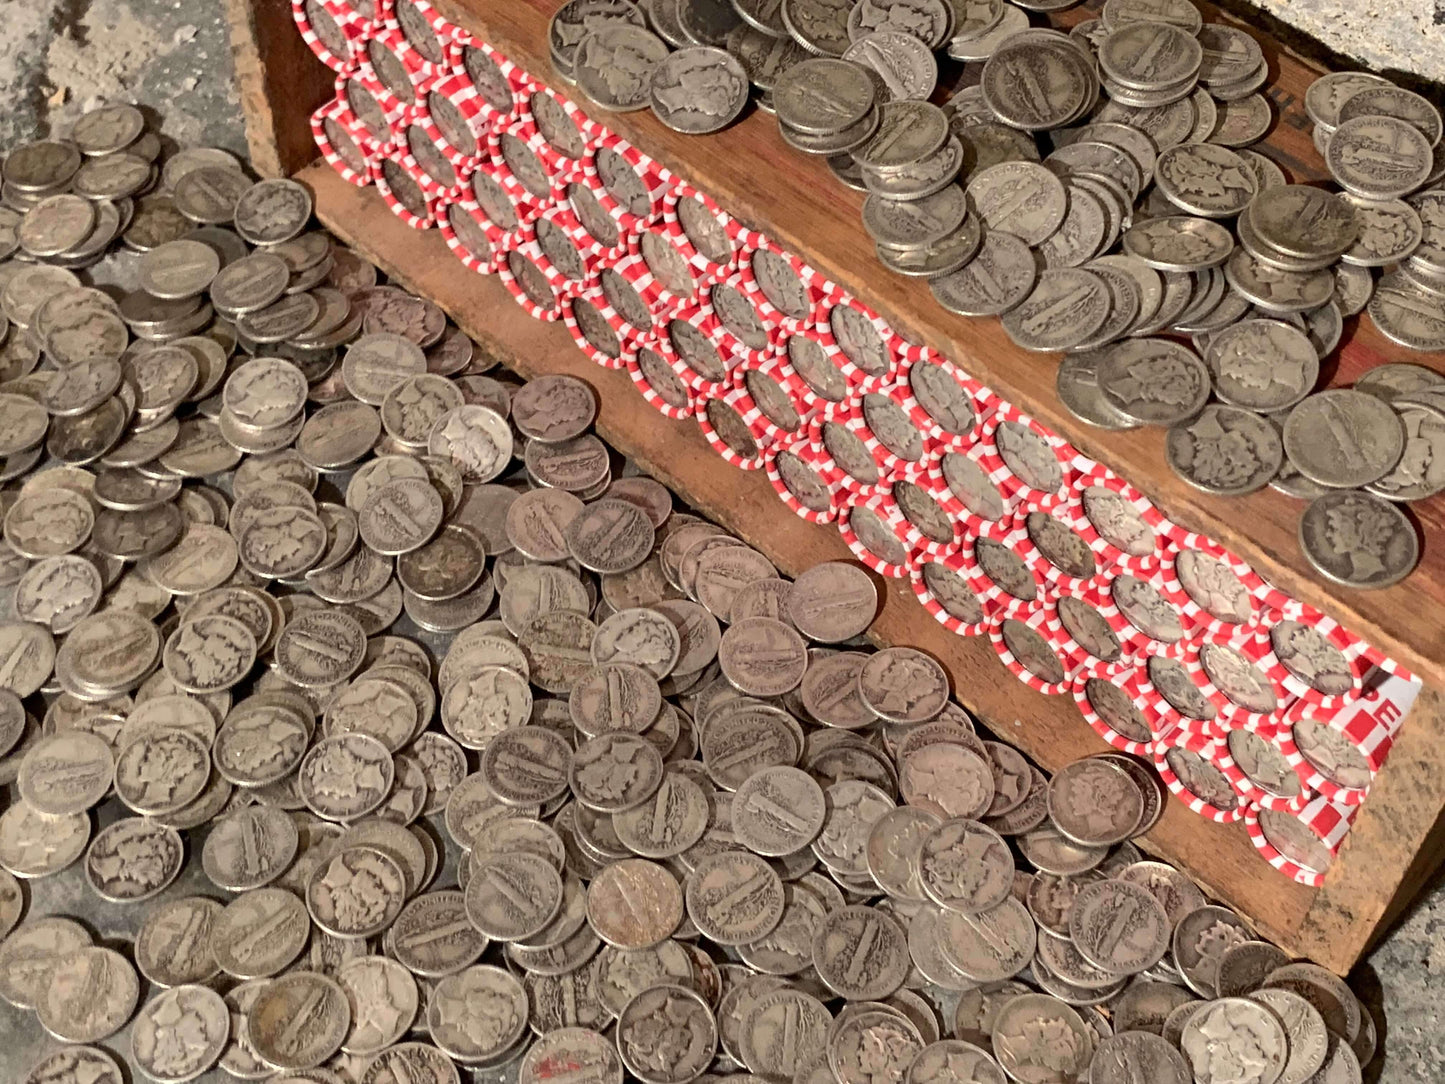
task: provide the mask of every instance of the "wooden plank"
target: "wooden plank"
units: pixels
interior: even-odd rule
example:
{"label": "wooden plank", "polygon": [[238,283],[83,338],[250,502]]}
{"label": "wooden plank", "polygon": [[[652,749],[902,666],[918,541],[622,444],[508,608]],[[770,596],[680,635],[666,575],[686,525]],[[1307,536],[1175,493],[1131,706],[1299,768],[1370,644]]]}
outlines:
{"label": "wooden plank", "polygon": [[232,48],[251,161],[256,171],[264,177],[283,177],[295,172],[317,156],[309,122],[310,114],[335,93],[334,75],[319,61],[302,38],[293,19],[289,0],[225,0]]}
{"label": "wooden plank", "polygon": [[[1303,504],[1269,490],[1242,498],[1217,498],[1193,489],[1165,465],[1161,429],[1103,434],[1078,422],[1061,406],[1053,390],[1057,356],[1023,352],[1010,342],[996,320],[971,320],[949,315],[933,301],[925,283],[888,274],[876,263],[860,220],[861,196],[838,184],[821,160],[798,154],[781,141],[774,118],[756,112],[720,134],[699,138],[672,133],[649,112],[594,113],[598,120],[687,181],[713,196],[726,211],[777,240],[876,310],[909,340],[933,347],[1144,491],[1177,524],[1209,535],[1235,551],[1277,587],[1327,613],[1435,685],[1445,688],[1445,623],[1437,619],[1445,602],[1445,499],[1436,498],[1411,507],[1424,539],[1422,567],[1400,584],[1380,591],[1348,591],[1331,585],[1313,571],[1300,552],[1296,531]],[[442,15],[464,26],[539,79],[556,80],[547,58],[546,29],[556,0],[434,0]],[[1319,70],[1267,39],[1261,42],[1271,66],[1270,96],[1280,116],[1262,148],[1298,181],[1325,175],[1302,110],[1304,92]],[[1344,346],[1325,368],[1330,384],[1349,384],[1358,373],[1384,360],[1408,360],[1445,368],[1439,355],[1423,355],[1391,345],[1367,320],[1347,320]],[[1093,13],[1085,7],[1062,14],[1063,26]],[[1205,3],[1206,18],[1232,21]]]}
{"label": "wooden plank", "polygon": [[[563,324],[537,322],[525,314],[495,277],[470,276],[459,267],[437,232],[414,232],[391,214],[374,190],[351,187],[322,163],[297,175],[315,194],[318,217],[334,232],[403,286],[438,302],[461,328],[509,367],[527,377],[559,371],[583,378],[598,391],[598,433],[704,513],[757,547],[789,575],[825,560],[853,560],[834,527],[811,524],[785,512],[762,473],[723,469],[692,421],[668,421],[646,404],[625,373],[600,369],[579,352]],[[916,645],[936,656],[948,671],[958,698],[998,735],[1017,745],[1049,771],[1106,746],[1083,722],[1069,697],[1045,697],[1017,681],[998,660],[986,637],[959,637],[942,628],[919,604],[905,582],[879,581],[884,603],[872,632],[878,643]],[[1262,933],[1289,949],[1343,970],[1351,964],[1330,944],[1301,936],[1317,892],[1284,879],[1256,854],[1242,826],[1213,825],[1172,800],[1163,821],[1145,843],[1199,880],[1209,892],[1254,917]]]}

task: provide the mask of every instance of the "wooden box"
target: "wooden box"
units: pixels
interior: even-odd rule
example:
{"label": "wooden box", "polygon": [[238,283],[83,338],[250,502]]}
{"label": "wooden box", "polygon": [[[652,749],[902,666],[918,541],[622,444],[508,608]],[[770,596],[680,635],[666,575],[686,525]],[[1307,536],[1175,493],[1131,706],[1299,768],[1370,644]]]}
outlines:
{"label": "wooden box", "polygon": [[[951,317],[933,301],[924,282],[892,276],[875,262],[859,217],[861,196],[836,183],[823,161],[798,154],[782,143],[774,118],[755,111],[717,136],[685,137],[667,129],[649,113],[604,114],[596,119],[678,177],[710,195],[733,217],[769,236],[876,311],[908,341],[934,348],[1144,493],[1175,523],[1228,546],[1276,587],[1336,620],[1422,679],[1425,685],[1321,887],[1310,888],[1287,879],[1259,858],[1241,824],[1212,824],[1176,802],[1143,844],[1185,869],[1287,950],[1346,973],[1401,911],[1440,860],[1445,839],[1445,619],[1445,498],[1411,508],[1421,528],[1424,560],[1402,584],[1375,592],[1339,591],[1318,576],[1303,559],[1295,536],[1302,505],[1270,490],[1237,500],[1212,497],[1185,485],[1165,466],[1160,429],[1103,434],[1076,421],[1054,396],[1055,356],[1026,353],[1011,344],[996,321]],[[374,188],[354,187],[317,158],[310,114],[335,94],[335,78],[298,34],[290,0],[227,0],[253,164],[263,175],[294,175],[314,192],[319,219],[396,281],[438,302],[465,331],[523,376],[565,371],[585,379],[600,392],[599,433],[698,508],[758,548],[790,575],[818,561],[851,557],[837,530],[787,515],[763,472],[723,468],[692,420],[667,421],[638,396],[626,372],[599,368],[578,350],[563,322],[535,322],[516,304],[496,276],[473,275],[460,266],[437,231],[415,232],[392,213]],[[1045,696],[1021,684],[1000,662],[987,638],[952,635],[920,606],[905,580],[888,579],[873,635],[879,643],[918,645],[943,661],[959,699],[993,730],[1049,770],[1104,747],[1068,696]],[[489,44],[539,80],[551,80],[547,23],[560,0],[431,0],[438,14]],[[1263,146],[1296,182],[1325,177],[1301,101],[1321,68],[1264,37],[1276,121]],[[1413,354],[1388,343],[1367,320],[1350,319],[1328,383],[1346,386],[1363,370],[1388,359],[1441,366],[1441,357]],[[1065,27],[1098,14],[1094,1],[1053,17]],[[1232,21],[1202,3],[1208,20]]]}

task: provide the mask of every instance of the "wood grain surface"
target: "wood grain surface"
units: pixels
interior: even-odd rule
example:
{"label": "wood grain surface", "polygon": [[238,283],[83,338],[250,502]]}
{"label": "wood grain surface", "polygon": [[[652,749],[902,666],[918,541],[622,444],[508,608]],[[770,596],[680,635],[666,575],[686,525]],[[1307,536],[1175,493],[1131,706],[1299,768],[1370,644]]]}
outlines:
{"label": "wood grain surface", "polygon": [[225,0],[231,42],[252,167],[263,177],[282,177],[293,173],[318,156],[309,123],[310,114],[335,94],[335,76],[315,55],[303,39],[292,16],[290,0]]}

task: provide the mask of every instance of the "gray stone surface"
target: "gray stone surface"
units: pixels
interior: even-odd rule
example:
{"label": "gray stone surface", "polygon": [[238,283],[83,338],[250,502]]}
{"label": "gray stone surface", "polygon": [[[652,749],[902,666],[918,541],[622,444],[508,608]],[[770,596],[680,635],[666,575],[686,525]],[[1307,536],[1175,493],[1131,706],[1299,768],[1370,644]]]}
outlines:
{"label": "gray stone surface", "polygon": [[[0,149],[36,135],[64,131],[76,114],[101,101],[132,101],[151,108],[164,133],[183,143],[207,143],[244,153],[245,145],[221,0],[12,0],[3,5],[4,27],[0,39],[0,137]],[[1445,1050],[1440,993],[1445,989],[1445,881],[1437,880],[1389,937],[1352,976],[1354,986],[1374,1012],[1381,1034],[1382,1053],[1366,1076],[1383,1084],[1407,1084],[1440,1079]],[[1305,5],[1284,0],[1267,0],[1261,6],[1338,52],[1384,72],[1404,71],[1445,80],[1445,0],[1364,4],[1349,0],[1328,0]],[[39,1039],[33,1015],[0,1007],[0,1080],[14,1080],[25,1066],[14,1064],[13,1054]],[[90,910],[84,887],[76,886],[75,910]],[[186,883],[192,892],[204,886]]]}
{"label": "gray stone surface", "polygon": [[1255,5],[1338,54],[1351,58],[1362,67],[1387,75],[1404,73],[1439,82],[1445,80],[1445,3],[1440,0],[1379,0],[1367,3],[1360,0],[1252,0]]}
{"label": "gray stone surface", "polygon": [[245,147],[222,0],[7,0],[0,9],[0,99],[0,146],[6,147],[35,135],[65,130],[77,114],[104,101],[129,101],[147,108],[152,124],[159,116],[163,133],[182,143],[205,143],[244,153]]}

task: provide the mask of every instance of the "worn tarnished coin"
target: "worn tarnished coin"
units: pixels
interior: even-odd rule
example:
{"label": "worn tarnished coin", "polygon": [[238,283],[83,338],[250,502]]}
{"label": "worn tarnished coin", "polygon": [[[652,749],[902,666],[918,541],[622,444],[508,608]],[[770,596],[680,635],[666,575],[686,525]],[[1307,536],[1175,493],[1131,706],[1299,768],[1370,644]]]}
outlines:
{"label": "worn tarnished coin", "polygon": [[1165,453],[1167,462],[1182,479],[1208,492],[1223,495],[1242,495],[1262,488],[1276,476],[1284,461],[1283,445],[1273,425],[1266,418],[1247,410],[1211,403],[1192,420],[1172,426],[1166,438]]}
{"label": "worn tarnished coin", "polygon": [[1338,487],[1360,486],[1379,480],[1397,464],[1404,449],[1404,431],[1397,412],[1372,395],[1350,389],[1332,389],[1310,397],[1293,409],[1283,428],[1285,448],[1293,465],[1307,477],[1326,485]]}
{"label": "worn tarnished coin", "polygon": [[351,1015],[346,994],[336,981],[316,972],[300,970],[275,979],[264,987],[246,1013],[246,1028],[251,1043],[264,1061],[285,1071],[309,1069],[319,1065],[339,1050],[349,1030]]}
{"label": "worn tarnished coin", "polygon": [[908,969],[909,958],[905,933],[893,919],[879,911],[863,906],[849,906],[832,911],[817,926],[813,942],[813,958],[819,977],[836,995],[859,1000],[874,1000],[886,997],[902,985]]}
{"label": "worn tarnished coin", "polygon": [[66,868],[82,856],[90,839],[91,825],[89,814],[84,812],[58,817],[40,813],[22,800],[11,805],[0,817],[0,865],[17,877],[28,878],[49,876]]}
{"label": "worn tarnished coin", "polygon": [[1084,846],[1103,846],[1115,844],[1131,837],[1140,826],[1145,807],[1143,795],[1128,774],[1107,760],[1091,758],[1073,762],[1056,774],[1049,784],[1048,801],[1049,814],[1056,827],[1068,838]]}
{"label": "worn tarnished coin", "polygon": [[366,734],[348,733],[324,738],[312,746],[300,763],[297,776],[297,790],[308,808],[319,816],[337,820],[352,820],[373,811],[386,799],[395,778],[395,768],[392,756],[380,741]]}
{"label": "worn tarnished coin", "polygon": [[510,941],[523,940],[540,932],[555,916],[562,902],[562,881],[556,870],[547,860],[528,853],[514,853],[507,855],[492,855],[483,862],[474,863],[466,890],[466,911],[469,918],[478,929],[495,940]]}
{"label": "worn tarnished coin", "polygon": [[608,865],[592,882],[587,890],[587,916],[591,928],[609,944],[625,950],[648,948],[668,938],[684,918],[684,902],[683,891],[676,878],[663,866],[641,859],[625,859]]}
{"label": "worn tarnished coin", "polygon": [[711,1062],[717,1050],[718,1028],[711,1011],[701,996],[689,988],[673,985],[659,985],[639,993],[623,1009],[618,1018],[617,1044],[623,1063],[629,1071],[645,1084],[684,1084],[697,1078]]}
{"label": "worn tarnished coin", "polygon": [[120,953],[107,948],[85,946],[57,960],[36,1008],[42,1027],[61,1042],[92,1043],[105,1039],[120,1029],[131,1017],[139,998],[139,983],[134,968]]}
{"label": "worn tarnished coin", "polygon": [[205,986],[183,985],[164,991],[145,1004],[136,1017],[131,1039],[131,1048],[137,1064],[148,1077],[163,1084],[182,1084],[202,1074],[219,1060],[230,1034],[231,1016],[220,994]]}
{"label": "worn tarnished coin", "polygon": [[1264,1006],[1247,999],[1226,998],[1214,1002],[1191,1017],[1180,1039],[1180,1047],[1190,1065],[1196,1079],[1217,1080],[1224,1074],[1224,1065],[1248,1065],[1253,1076],[1263,1084],[1272,1084],[1280,1078],[1288,1061],[1288,1037],[1279,1019]]}
{"label": "worn tarnished coin", "polygon": [[1099,367],[1099,385],[1109,403],[1129,418],[1142,424],[1172,425],[1192,417],[1204,406],[1211,389],[1209,372],[1203,361],[1187,347],[1164,339],[1145,338],[1132,340],[1110,347]]}
{"label": "worn tarnished coin", "polygon": [[201,896],[190,896],[169,901],[152,909],[137,935],[135,943],[135,962],[140,973],[156,986],[170,987],[193,983],[206,983],[220,973],[210,951],[210,936],[213,925],[222,908],[220,902]]}
{"label": "worn tarnished coin", "polygon": [[114,759],[111,749],[103,739],[82,731],[68,731],[43,738],[27,752],[20,766],[18,785],[21,797],[36,812],[52,816],[61,816],[83,812],[100,801],[110,789],[114,778]]}
{"label": "worn tarnished coin", "polygon": [[0,996],[17,1008],[34,1009],[46,994],[51,976],[59,962],[78,950],[93,945],[93,937],[80,924],[69,918],[47,916],[31,919],[20,926],[0,944]]}
{"label": "worn tarnished coin", "polygon": [[310,921],[303,903],[295,894],[280,888],[266,887],[241,894],[226,907],[213,923],[211,941],[217,962],[227,973],[239,978],[257,978],[275,975],[293,962],[305,946],[310,930]]}
{"label": "worn tarnished coin", "polygon": [[92,840],[85,859],[85,871],[88,882],[98,895],[111,902],[126,903],[142,901],[156,896],[177,878],[185,862],[183,843],[177,830],[145,818],[127,818],[115,822],[101,832]]}

